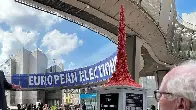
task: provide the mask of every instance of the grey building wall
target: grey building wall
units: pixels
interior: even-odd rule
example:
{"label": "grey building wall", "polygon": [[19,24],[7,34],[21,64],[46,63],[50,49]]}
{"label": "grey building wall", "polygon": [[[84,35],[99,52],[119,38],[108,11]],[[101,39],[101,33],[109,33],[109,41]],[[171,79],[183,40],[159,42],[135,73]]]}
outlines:
{"label": "grey building wall", "polygon": [[[52,71],[50,71],[51,69],[49,68],[47,69],[48,64],[48,60],[45,54],[38,50],[31,52],[23,48],[15,55],[11,57],[2,65],[0,65],[0,69],[4,71],[6,71],[6,77],[9,83],[10,81],[11,83],[11,75],[14,74],[28,74],[52,72],[59,72],[64,70],[64,65],[62,64],[56,65],[50,68],[52,68]],[[59,104],[61,104],[63,100],[63,90],[57,90],[55,91],[14,91],[10,91],[6,92],[7,98],[8,106],[14,106],[18,104],[21,104],[34,103],[38,101],[42,101],[44,102],[48,100],[59,100]],[[3,68],[6,66],[6,69]]]}
{"label": "grey building wall", "polygon": [[[41,51],[37,50],[35,51],[34,51],[30,54],[29,58],[30,62],[29,67],[30,71],[29,69],[29,73],[33,74],[33,73],[37,74],[35,73],[43,73],[43,75],[46,71],[48,63],[48,60],[45,54],[44,55]],[[26,92],[28,93],[30,102],[33,103],[33,102],[35,103],[36,101],[40,101],[45,102],[45,91],[28,91],[30,92]]]}
{"label": "grey building wall", "polygon": [[[12,60],[13,59],[8,59],[5,63],[0,66],[0,70],[2,70],[3,71],[7,81],[10,83],[11,83],[11,73],[13,72],[9,72],[12,70],[11,66],[12,62],[11,64]],[[14,95],[13,92],[9,91],[6,91],[5,94],[8,106],[9,105],[10,105],[15,102],[11,102],[10,99],[12,98],[13,101],[15,97],[12,96]]]}
{"label": "grey building wall", "polygon": [[[65,90],[61,90],[60,89],[56,90],[46,91],[45,95],[46,97],[46,103],[48,103],[50,105],[54,105],[55,104],[59,105],[63,103],[63,91]],[[64,71],[64,65],[62,64],[58,64],[60,65],[55,65],[50,67],[47,69],[47,73],[55,72],[59,72]]]}
{"label": "grey building wall", "polygon": [[[18,57],[22,57],[21,61],[20,59],[21,64],[20,69],[21,67],[21,74],[29,74],[29,64],[31,63],[29,59],[29,57],[31,54],[31,52],[25,49],[24,48],[21,52],[22,55]],[[30,93],[28,92],[30,91],[23,91],[21,92],[22,94],[22,103],[30,103],[34,101],[36,99],[31,99],[32,94]]]}
{"label": "grey building wall", "polygon": [[157,84],[154,76],[148,76],[146,77],[141,77],[140,79],[140,83],[146,90],[147,88],[147,108],[150,108],[151,105],[155,105],[157,109],[158,104],[156,100],[155,99],[154,95],[154,91],[157,90]]}
{"label": "grey building wall", "polygon": [[[23,57],[22,53],[23,55],[23,50],[21,50],[21,51],[17,53],[14,57],[14,58],[16,62],[16,66],[15,64],[16,68],[16,73],[18,74],[22,74],[22,67],[21,67],[23,64],[22,59],[23,61],[23,59],[22,55]],[[16,104],[21,103],[22,103],[22,92],[20,91],[16,91],[15,94],[15,102]]]}
{"label": "grey building wall", "polygon": [[[9,74],[7,78],[7,79],[11,81],[11,74],[16,74],[14,73],[21,74],[38,73],[45,73],[47,68],[48,63],[48,59],[47,59],[46,55],[44,55],[41,51],[37,50],[33,52],[31,52],[23,48],[23,49],[18,52],[15,56],[13,56],[9,59],[2,65],[9,65],[7,70]],[[44,101],[45,97],[45,92],[43,91],[15,91],[10,91],[6,93],[7,97],[7,101],[9,106],[13,106],[17,104],[35,103],[36,102],[39,100],[40,100]],[[0,66],[0,67],[4,67],[2,66]]]}
{"label": "grey building wall", "polygon": [[48,74],[49,73],[54,72],[59,72],[64,71],[64,65],[62,64],[57,64],[59,65],[55,65],[50,67],[46,70]]}
{"label": "grey building wall", "polygon": [[[16,72],[16,64],[15,60],[14,60],[10,58],[10,75],[17,73]],[[16,93],[15,95],[15,91],[10,91],[10,99],[7,99],[7,102],[10,102],[11,107],[12,106],[16,105],[15,99]]]}

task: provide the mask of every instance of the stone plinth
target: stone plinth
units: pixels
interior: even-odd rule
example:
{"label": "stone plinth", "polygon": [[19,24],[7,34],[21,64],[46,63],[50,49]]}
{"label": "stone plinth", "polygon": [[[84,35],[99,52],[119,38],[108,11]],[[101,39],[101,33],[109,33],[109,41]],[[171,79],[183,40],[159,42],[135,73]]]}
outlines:
{"label": "stone plinth", "polygon": [[147,105],[146,101],[147,97],[146,89],[130,87],[128,86],[109,86],[107,87],[101,87],[97,88],[97,106],[98,110],[145,110],[147,109]]}

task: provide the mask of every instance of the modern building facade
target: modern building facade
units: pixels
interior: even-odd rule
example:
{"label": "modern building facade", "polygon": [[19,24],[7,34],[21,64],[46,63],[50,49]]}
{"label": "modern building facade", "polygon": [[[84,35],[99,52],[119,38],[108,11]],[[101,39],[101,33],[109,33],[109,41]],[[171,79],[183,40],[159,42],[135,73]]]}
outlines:
{"label": "modern building facade", "polygon": [[64,104],[71,104],[76,105],[80,104],[80,89],[67,89],[65,90],[64,91]]}
{"label": "modern building facade", "polygon": [[156,100],[155,99],[154,95],[154,91],[158,89],[158,87],[155,76],[148,76],[146,77],[140,77],[140,83],[142,86],[143,87],[146,89],[147,89],[147,108],[150,108],[152,106],[150,105],[155,105],[157,109],[158,105],[158,104]]}
{"label": "modern building facade", "polygon": [[[48,62],[48,60],[45,54],[44,54],[39,50],[38,49],[32,52],[24,48],[19,51],[18,51],[16,55],[12,56],[2,65],[1,64],[1,68],[5,73],[5,75],[9,83],[10,81],[11,83],[11,75],[14,74],[27,74],[45,73],[47,68]],[[7,102],[9,106],[25,103],[34,103],[39,100],[42,100],[42,102],[45,98],[45,93],[41,91],[15,91],[17,92],[12,91],[8,91],[6,95],[7,95]]]}
{"label": "modern building facade", "polygon": [[[47,104],[52,105],[59,105],[63,103],[63,90],[61,90],[60,88],[56,90],[49,90],[45,91],[45,97],[46,95],[45,101]],[[54,66],[52,66],[47,69],[47,73],[60,72],[64,70],[64,65],[63,64],[59,64],[59,65],[54,64]]]}
{"label": "modern building facade", "polygon": [[[48,66],[48,59],[44,53],[43,53],[39,50],[38,49],[32,52],[27,50],[23,48],[22,50],[18,51],[19,52],[15,55],[10,57],[4,64],[0,65],[0,70],[3,70],[5,74],[7,80],[11,83],[11,75],[14,74],[31,74],[42,73],[59,72],[64,70],[64,68],[63,64],[56,65],[49,68],[47,68]],[[63,90],[49,91],[45,90],[47,91],[8,91],[7,90],[6,95],[8,106],[14,106],[18,104],[25,104],[30,103],[34,104],[38,101],[40,101],[52,104],[58,104],[62,103],[63,99]]]}
{"label": "modern building facade", "polygon": [[[3,70],[6,78],[9,83],[11,83],[11,73],[15,72],[16,70],[16,66],[15,68],[16,63],[15,60],[10,58],[11,59],[8,59],[5,63],[0,66],[0,70]],[[6,94],[7,104],[10,105],[14,105],[15,103],[15,92],[11,91],[6,91],[5,96]],[[10,100],[11,99],[13,100]]]}

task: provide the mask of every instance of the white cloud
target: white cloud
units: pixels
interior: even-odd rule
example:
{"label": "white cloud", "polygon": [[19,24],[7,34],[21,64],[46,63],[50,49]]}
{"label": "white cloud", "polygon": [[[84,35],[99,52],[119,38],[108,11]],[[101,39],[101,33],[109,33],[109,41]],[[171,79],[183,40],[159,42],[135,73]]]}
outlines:
{"label": "white cloud", "polygon": [[80,26],[80,30],[82,31],[86,31],[88,29],[82,26]]}
{"label": "white cloud", "polygon": [[53,31],[47,33],[44,37],[42,41],[42,42],[41,46],[44,47],[48,48],[47,49],[46,53],[49,58],[49,66],[52,63],[50,59],[56,59],[61,61],[62,62],[66,62],[62,59],[62,55],[66,55],[75,50],[75,49],[83,44],[83,41],[78,39],[77,35],[74,33],[75,34],[61,33],[57,30],[53,30]]}
{"label": "white cloud", "polygon": [[75,69],[75,63],[71,62],[70,62],[68,66],[69,67],[65,69],[67,70],[70,70]]}
{"label": "white cloud", "polygon": [[16,27],[11,31],[5,31],[1,29],[0,30],[0,44],[2,45],[0,57],[1,58],[0,60],[0,64],[5,62],[4,61],[10,56],[8,55],[14,54],[12,55],[16,54],[16,52],[24,47],[27,49],[32,50],[37,48],[37,47],[36,43],[39,35],[40,34],[34,31],[27,32],[23,31],[21,27]]}
{"label": "white cloud", "polygon": [[[18,3],[14,2],[14,0],[5,0],[4,2],[0,2],[0,24],[3,23],[7,24],[11,28],[6,31],[2,29],[0,29],[0,43],[1,51],[0,55],[1,59],[0,58],[0,63],[7,59],[10,54],[14,54],[23,47],[27,48],[31,51],[37,48],[36,44],[38,40],[39,33],[37,31],[41,30],[42,32],[46,29],[50,29],[51,26],[62,21],[62,19],[50,14],[32,8]],[[45,35],[42,41],[41,49],[45,52],[49,60],[49,64],[53,64],[53,59],[56,59],[57,64],[61,63],[65,63],[64,58],[63,60],[62,55],[66,55],[71,52],[75,50],[79,46],[83,45],[83,40],[78,39],[77,35],[75,34],[66,34],[68,33],[63,34],[56,30],[53,30]],[[74,66],[73,62],[69,64],[70,68]],[[82,29],[85,30],[86,28]],[[47,50],[44,49],[46,48]]]}
{"label": "white cloud", "polygon": [[0,2],[0,23],[4,22],[5,23],[9,25],[11,27],[19,26],[24,28],[25,29],[37,30],[42,28],[47,29],[48,29],[53,25],[56,23],[61,21],[61,19],[53,15],[49,14],[45,12],[40,11],[27,6],[25,6],[21,4],[14,2],[14,0],[5,0],[2,2]]}
{"label": "white cloud", "polygon": [[[185,13],[182,13],[182,19],[185,21],[184,23],[183,24],[188,27],[192,29],[196,29],[195,27],[196,27],[196,26],[193,26],[193,25],[196,25],[196,12],[193,12],[189,14]],[[189,22],[187,23],[185,23],[185,22]],[[188,23],[192,23],[190,24],[189,24]],[[192,25],[191,24],[194,24]]]}
{"label": "white cloud", "polygon": [[80,46],[81,45],[83,44],[83,40],[79,40],[78,42]]}

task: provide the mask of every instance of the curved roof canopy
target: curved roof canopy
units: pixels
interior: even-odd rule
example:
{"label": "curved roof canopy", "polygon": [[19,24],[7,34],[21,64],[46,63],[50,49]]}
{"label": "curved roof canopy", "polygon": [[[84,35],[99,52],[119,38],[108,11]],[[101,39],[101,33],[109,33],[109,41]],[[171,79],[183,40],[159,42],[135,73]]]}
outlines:
{"label": "curved roof canopy", "polygon": [[139,37],[144,40],[145,44],[149,46],[151,50],[149,54],[156,60],[155,64],[158,65],[156,62],[171,65],[182,61],[183,60],[196,57],[195,33],[194,29],[196,29],[194,26],[189,23],[185,22],[177,16],[174,0],[15,0],[15,1],[46,12],[50,13],[81,25],[86,27],[107,37],[112,41],[116,43],[117,41],[117,30],[119,18],[119,13],[120,5],[124,4],[125,9],[126,25],[126,30],[127,34],[135,34]]}

